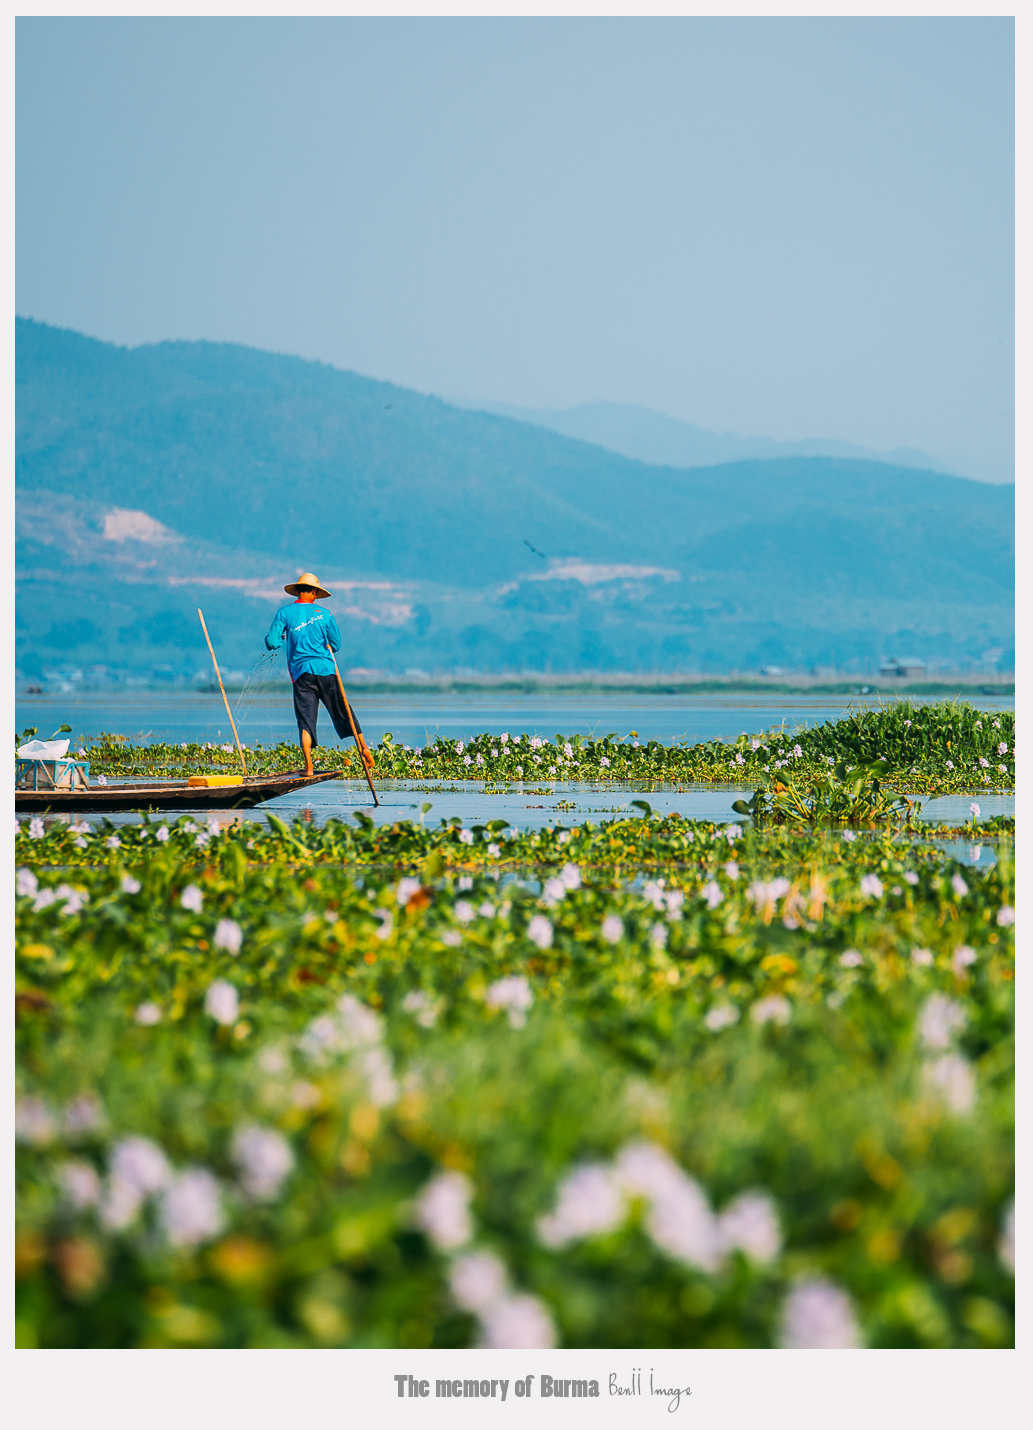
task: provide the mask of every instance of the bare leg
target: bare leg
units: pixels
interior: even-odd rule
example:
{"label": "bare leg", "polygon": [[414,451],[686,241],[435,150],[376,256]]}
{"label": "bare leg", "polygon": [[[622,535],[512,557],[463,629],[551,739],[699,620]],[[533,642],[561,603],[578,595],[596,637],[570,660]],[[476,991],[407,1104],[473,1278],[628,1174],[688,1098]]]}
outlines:
{"label": "bare leg", "polygon": [[300,738],[306,766],[305,773],[310,776],[314,773],[312,754],[312,735],[306,730],[302,730]]}

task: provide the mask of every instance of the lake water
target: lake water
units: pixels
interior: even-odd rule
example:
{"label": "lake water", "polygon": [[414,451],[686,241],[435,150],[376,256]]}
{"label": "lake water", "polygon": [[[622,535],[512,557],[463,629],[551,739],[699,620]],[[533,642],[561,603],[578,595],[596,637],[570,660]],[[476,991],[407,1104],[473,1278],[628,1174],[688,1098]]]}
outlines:
{"label": "lake water", "polygon": [[[362,695],[355,700],[356,715],[370,744],[376,745],[389,730],[397,743],[422,746],[439,736],[465,740],[478,733],[524,732],[543,736],[637,732],[639,740],[656,739],[667,745],[683,740],[693,743],[765,731],[785,720],[788,732],[805,722],[812,725],[841,717],[849,710],[877,707],[879,701],[860,696],[825,696],[728,693],[663,695],[510,693]],[[86,740],[103,732],[124,734],[135,742],[229,741],[233,738],[219,693],[129,691],[15,696],[17,730],[35,726],[44,739],[63,722],[72,725],[75,740]],[[229,696],[242,743],[267,745],[298,738],[289,686],[280,694]],[[970,701],[981,710],[1013,709],[1014,699],[973,694]],[[333,727],[322,710],[318,727],[329,744],[335,742]]]}

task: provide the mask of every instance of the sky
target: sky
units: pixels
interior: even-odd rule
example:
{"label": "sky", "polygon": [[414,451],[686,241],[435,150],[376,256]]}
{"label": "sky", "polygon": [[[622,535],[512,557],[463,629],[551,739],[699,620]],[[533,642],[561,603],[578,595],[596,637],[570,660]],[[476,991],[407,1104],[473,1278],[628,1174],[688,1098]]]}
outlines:
{"label": "sky", "polygon": [[21,19],[16,22],[16,311],[128,346],[174,338],[228,341],[303,356],[442,396],[552,408],[599,400],[637,403],[713,430],[781,438],[833,438],[877,449],[918,447],[972,478],[1014,479],[1014,24],[1006,19]]}

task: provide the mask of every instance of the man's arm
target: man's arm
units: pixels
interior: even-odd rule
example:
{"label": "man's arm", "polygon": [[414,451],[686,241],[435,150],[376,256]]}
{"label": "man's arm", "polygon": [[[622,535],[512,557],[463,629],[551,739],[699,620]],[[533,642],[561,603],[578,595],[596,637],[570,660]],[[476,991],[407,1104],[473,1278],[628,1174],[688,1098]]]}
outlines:
{"label": "man's arm", "polygon": [[276,614],[265,637],[265,644],[268,650],[275,650],[279,648],[283,641],[286,623],[282,607]]}
{"label": "man's arm", "polygon": [[331,650],[338,652],[341,648],[341,639],[340,632],[335,619],[331,613],[325,612],[326,619],[327,635]]}

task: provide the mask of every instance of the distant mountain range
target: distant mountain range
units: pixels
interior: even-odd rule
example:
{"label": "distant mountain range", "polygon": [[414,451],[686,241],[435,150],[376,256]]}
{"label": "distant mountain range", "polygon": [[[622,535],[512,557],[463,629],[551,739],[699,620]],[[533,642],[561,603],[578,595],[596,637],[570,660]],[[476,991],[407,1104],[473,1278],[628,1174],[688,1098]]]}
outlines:
{"label": "distant mountain range", "polygon": [[743,461],[808,456],[826,456],[870,461],[957,475],[951,467],[926,453],[905,447],[879,452],[845,442],[816,439],[786,441],[714,432],[638,405],[598,401],[565,409],[535,408],[462,400],[455,405],[508,417],[584,441],[648,464],[690,468]]}
{"label": "distant mountain range", "polygon": [[1012,668],[1014,490],[902,465],[833,456],[756,457],[686,469],[643,462],[512,417],[470,410],[321,364],[231,345],[169,342],[129,350],[31,321],[17,320],[17,663],[27,675],[61,664],[186,672],[205,665],[195,607],[201,603],[229,664],[250,667],[286,581],[307,567],[331,584],[334,610],[346,617],[346,664],[391,669],[728,671],[762,666],[864,668],[893,653]]}

